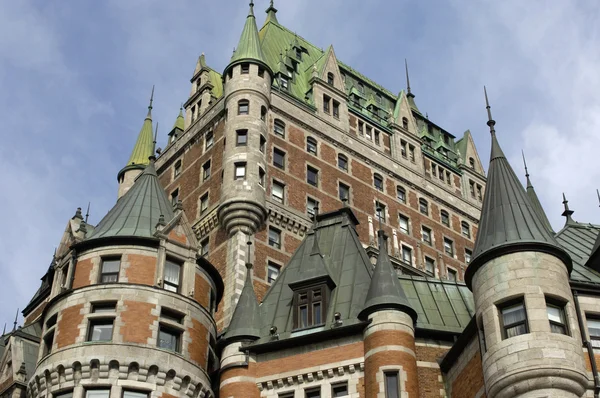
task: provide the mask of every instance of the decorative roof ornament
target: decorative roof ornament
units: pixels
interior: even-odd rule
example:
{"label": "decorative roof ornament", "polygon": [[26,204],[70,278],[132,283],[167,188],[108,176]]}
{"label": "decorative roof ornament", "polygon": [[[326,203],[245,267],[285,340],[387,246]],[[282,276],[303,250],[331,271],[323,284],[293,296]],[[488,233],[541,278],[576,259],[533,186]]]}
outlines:
{"label": "decorative roof ornament", "polygon": [[528,170],[524,153],[523,149],[522,151],[522,155],[524,166],[526,179],[527,185],[527,187],[533,186],[532,185],[530,180],[530,176]]}
{"label": "decorative roof ornament", "polygon": [[572,214],[574,214],[574,211],[569,209],[568,201],[566,198],[564,191],[563,194],[563,200],[564,210],[562,214],[561,215],[567,218],[566,219],[565,225],[571,224],[575,224],[576,222],[572,219]]}
{"label": "decorative roof ornament", "polygon": [[526,181],[526,188],[527,194],[532,205],[534,209],[537,213],[540,219],[546,228],[552,233],[554,233],[553,229],[547,216],[536,193],[534,188],[531,182],[524,154],[522,150],[522,154],[525,171]]}
{"label": "decorative roof ornament", "polygon": [[278,10],[274,7],[274,1],[272,0],[270,2],[270,6],[268,7],[266,11],[267,15],[267,20],[266,18],[265,24],[269,22],[279,23],[277,19],[276,14]]}
{"label": "decorative roof ornament", "polygon": [[405,70],[406,76],[407,92],[407,96],[413,98],[415,97],[411,90],[409,76],[409,72],[407,63],[407,59],[405,57]]}
{"label": "decorative roof ornament", "polygon": [[600,192],[597,188],[596,190],[599,202],[599,208],[600,206]]}
{"label": "decorative roof ornament", "polygon": [[160,214],[158,221],[156,225],[156,229],[159,230],[166,226],[166,223],[164,214]]}
{"label": "decorative roof ornament", "polygon": [[75,215],[71,218],[73,219],[77,218],[78,219],[83,220],[82,210],[81,207],[77,207]]}
{"label": "decorative roof ornament", "polygon": [[87,224],[83,219],[80,223],[79,227],[77,232],[82,232],[84,237],[87,233]]}
{"label": "decorative roof ornament", "polygon": [[265,58],[261,48],[259,35],[253,8],[254,8],[254,3],[252,0],[249,5],[249,10],[245,25],[242,31],[237,48],[235,49],[230,62],[228,66],[225,68],[224,75],[228,72],[231,67],[241,62],[254,61],[264,66],[271,74],[271,70],[265,61]]}
{"label": "decorative roof ornament", "polygon": [[152,144],[152,151],[149,157],[149,161],[153,163],[156,159],[156,149],[158,130],[158,121],[156,124],[154,136]]}
{"label": "decorative roof ornament", "polygon": [[13,332],[16,331],[17,327],[18,319],[19,309],[17,309],[14,322],[13,325]]}

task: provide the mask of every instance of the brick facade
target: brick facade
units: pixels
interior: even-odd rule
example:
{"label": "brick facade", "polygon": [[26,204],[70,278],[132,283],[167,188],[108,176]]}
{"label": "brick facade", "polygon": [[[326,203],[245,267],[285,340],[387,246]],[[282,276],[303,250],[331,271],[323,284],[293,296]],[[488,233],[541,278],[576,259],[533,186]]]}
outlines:
{"label": "brick facade", "polygon": [[156,308],[155,304],[127,300],[124,303],[124,309],[120,315],[123,326],[121,326],[121,333],[123,342],[142,344],[148,344],[148,339],[152,337],[152,331],[149,327],[159,318],[155,315],[152,315],[152,310]]}

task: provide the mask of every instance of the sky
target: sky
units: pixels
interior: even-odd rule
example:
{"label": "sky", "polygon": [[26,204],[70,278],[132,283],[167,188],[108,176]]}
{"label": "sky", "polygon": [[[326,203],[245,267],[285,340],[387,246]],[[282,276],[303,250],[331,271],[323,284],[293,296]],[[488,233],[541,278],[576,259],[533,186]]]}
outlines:
{"label": "sky", "polygon": [[[11,327],[17,308],[23,308],[37,289],[67,223],[78,206],[85,208],[91,201],[90,222],[95,225],[115,203],[117,192],[116,174],[126,162],[146,114],[152,84],[156,86],[153,119],[159,123],[159,146],[165,146],[167,135],[176,118],[180,104],[187,100],[191,87],[190,81],[198,56],[204,51],[208,65],[219,71],[225,67],[238,40],[248,11],[248,0],[145,0],[67,1],[22,0],[1,2],[0,20],[0,182],[5,191],[0,197],[2,225],[0,232],[0,329],[5,322]],[[600,212],[595,190],[600,187],[600,168],[596,165],[600,134],[600,5],[596,0],[564,1],[532,0],[438,0],[420,1],[408,0],[275,0],[279,22],[321,48],[333,45],[338,58],[393,92],[405,89],[404,58],[409,62],[411,87],[419,107],[430,119],[458,137],[470,128],[485,168],[489,160],[490,140],[482,86],[487,86],[499,141],[517,174],[523,175],[521,149],[525,152],[532,181],[555,230],[562,228],[562,192],[566,193],[576,221],[600,223]],[[255,8],[259,27],[263,24],[268,0],[257,0]]]}

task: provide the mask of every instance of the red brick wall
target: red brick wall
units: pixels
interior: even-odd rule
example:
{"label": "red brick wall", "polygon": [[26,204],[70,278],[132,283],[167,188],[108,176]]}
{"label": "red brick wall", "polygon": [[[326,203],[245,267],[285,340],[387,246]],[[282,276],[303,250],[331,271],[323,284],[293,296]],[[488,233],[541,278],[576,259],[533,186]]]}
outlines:
{"label": "red brick wall", "polygon": [[62,348],[75,343],[78,336],[79,338],[79,327],[84,317],[81,313],[84,304],[79,304],[66,308],[61,311],[61,318],[57,325],[57,331],[58,331],[56,339],[57,348]]}
{"label": "red brick wall", "polygon": [[188,329],[191,341],[188,348],[190,359],[198,364],[205,369],[207,365],[208,345],[209,342],[208,331],[203,324],[195,319],[192,319],[193,327]]}
{"label": "red brick wall", "polygon": [[202,306],[207,309],[209,308],[210,292],[211,288],[207,280],[200,274],[196,273],[195,277],[194,286],[194,299]]}
{"label": "red brick wall", "polygon": [[[430,398],[438,398],[440,389],[446,388],[440,380],[441,372],[440,368],[418,367],[418,374],[420,397]],[[448,352],[447,348],[421,346],[417,344],[416,349],[417,360],[420,361],[435,363],[439,363],[439,360]]]}
{"label": "red brick wall", "polygon": [[72,287],[74,289],[92,284],[91,277],[91,273],[93,266],[92,259],[81,260],[77,261],[75,268],[73,284]]}
{"label": "red brick wall", "polygon": [[482,369],[481,356],[478,350],[461,372],[452,383],[452,398],[465,398],[474,397],[484,385],[483,373]]}
{"label": "red brick wall", "polygon": [[151,314],[151,310],[157,307],[155,304],[132,301],[124,301],[125,308],[120,315],[123,326],[119,329],[124,342],[142,344],[148,344],[148,338],[152,337],[152,331],[150,327],[157,319],[158,317]]}
{"label": "red brick wall", "polygon": [[129,283],[133,283],[153,286],[156,279],[155,274],[157,261],[156,257],[134,254],[128,254],[127,256],[129,263],[129,267],[124,270]]}
{"label": "red brick wall", "polygon": [[36,320],[42,313],[46,306],[48,301],[46,300],[42,302],[32,311],[24,318],[24,325],[26,326],[30,324]]}
{"label": "red brick wall", "polygon": [[[219,396],[226,398],[233,397],[256,398],[260,398],[260,393],[256,385],[256,383],[247,381],[239,381],[226,384],[219,389]],[[254,377],[256,370],[256,364],[250,364],[248,368],[231,368],[226,370],[221,373],[221,383],[229,379],[237,377]]]}

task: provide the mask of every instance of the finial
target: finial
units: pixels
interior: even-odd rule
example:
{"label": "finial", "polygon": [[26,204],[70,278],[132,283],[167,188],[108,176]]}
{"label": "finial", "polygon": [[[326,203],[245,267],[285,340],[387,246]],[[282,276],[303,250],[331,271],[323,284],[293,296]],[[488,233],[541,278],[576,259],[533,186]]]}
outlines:
{"label": "finial", "polygon": [[17,309],[14,322],[13,331],[14,332],[16,330],[17,326],[18,319],[19,309]]}
{"label": "finial", "polygon": [[183,211],[183,205],[181,200],[178,200],[175,206],[175,210],[178,211]]}
{"label": "finial", "polygon": [[492,117],[491,110],[489,103],[486,87],[484,85],[484,92],[486,104],[486,108],[488,116],[488,120],[487,124],[490,128],[490,132],[493,136],[495,133],[495,128],[494,130],[495,122]]}
{"label": "finial", "polygon": [[569,209],[568,202],[565,195],[563,191],[563,200],[564,210],[562,214],[562,216],[566,217],[566,224],[573,223],[575,222],[572,218],[572,214],[575,212],[574,211]]}
{"label": "finial", "polygon": [[[320,248],[318,243],[319,237],[318,231],[314,226],[313,228],[313,232],[314,230],[313,237],[313,243],[311,252],[311,256],[314,255],[320,255]],[[316,225],[316,215],[315,217],[315,227]]]}
{"label": "finial", "polygon": [[82,211],[81,207],[78,207],[76,210],[76,212],[73,218],[77,218],[83,220]]}
{"label": "finial", "polygon": [[252,243],[250,240],[250,236],[248,237],[247,246],[247,251],[246,264],[246,268],[249,270],[253,268],[253,265],[251,261],[251,249]]}
{"label": "finial", "polygon": [[529,173],[528,172],[528,168],[526,162],[526,161],[523,150],[522,149],[522,154],[525,171],[526,180],[527,184],[527,187],[531,187],[532,185],[529,177],[530,177]]}
{"label": "finial", "polygon": [[162,227],[166,226],[165,218],[164,214],[160,214],[158,221],[155,228],[160,229],[161,226]]}
{"label": "finial", "polygon": [[87,224],[89,216],[91,202],[92,201],[88,202],[88,205],[85,217],[85,220],[84,220],[86,224]]}
{"label": "finial", "polygon": [[411,97],[415,97],[414,96],[411,91],[409,76],[408,66],[407,64],[407,60],[405,57],[405,67],[406,77],[407,91],[407,95]]}
{"label": "finial", "polygon": [[[597,188],[596,190],[599,202],[600,203],[600,192]],[[600,205],[599,203],[599,208],[600,206]]]}
{"label": "finial", "polygon": [[254,17],[254,12],[253,10],[254,6],[254,2],[255,1],[251,0],[249,5],[250,7],[250,8],[249,12],[248,17]]}
{"label": "finial", "polygon": [[270,7],[272,7],[273,9],[274,5],[274,0],[271,0],[270,3]]}
{"label": "finial", "polygon": [[152,153],[151,157],[153,157],[155,161],[156,148],[158,131],[158,123],[157,121],[156,125],[154,137],[153,142],[153,146]]}
{"label": "finial", "polygon": [[86,233],[87,235],[87,225],[85,221],[83,220],[82,220],[79,226],[79,228],[77,232],[81,231],[85,237]]}
{"label": "finial", "polygon": [[2,336],[4,336],[6,332],[6,322],[4,325]]}

